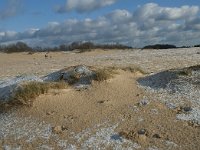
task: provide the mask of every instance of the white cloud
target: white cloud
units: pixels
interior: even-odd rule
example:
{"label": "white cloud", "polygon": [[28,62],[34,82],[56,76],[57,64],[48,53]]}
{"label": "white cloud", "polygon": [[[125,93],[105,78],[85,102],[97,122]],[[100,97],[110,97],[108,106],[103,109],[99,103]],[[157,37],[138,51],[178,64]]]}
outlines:
{"label": "white cloud", "polygon": [[56,6],[55,9],[56,12],[61,13],[73,11],[76,11],[80,13],[89,12],[96,10],[100,8],[114,4],[117,0],[67,0],[65,5]]}
{"label": "white cloud", "polygon": [[173,20],[184,19],[188,19],[198,14],[199,10],[199,7],[197,6],[183,6],[179,8],[177,7],[169,8],[171,7],[162,7],[155,3],[148,3],[143,6],[139,7],[139,8],[135,13],[135,17],[136,17],[141,20],[152,19],[150,18],[157,20]]}
{"label": "white cloud", "polygon": [[138,47],[140,47],[148,44],[165,43],[180,45],[185,44],[195,44],[200,38],[200,25],[199,6],[183,6],[178,8],[176,7],[162,7],[157,4],[151,3],[138,7],[134,12],[130,12],[126,10],[116,10],[107,14],[107,15],[96,18],[97,19],[86,18],[82,20],[72,19],[67,20],[63,22],[52,22],[48,23],[46,27],[39,29],[32,29],[19,33],[10,33],[10,37],[8,32],[0,32],[0,42],[4,42],[20,40],[24,40],[28,41],[28,39],[32,41],[31,43],[42,45],[47,45],[47,46],[73,42],[74,41],[91,41],[101,43],[119,42]]}
{"label": "white cloud", "polygon": [[5,36],[5,32],[0,32],[0,37],[1,37]]}

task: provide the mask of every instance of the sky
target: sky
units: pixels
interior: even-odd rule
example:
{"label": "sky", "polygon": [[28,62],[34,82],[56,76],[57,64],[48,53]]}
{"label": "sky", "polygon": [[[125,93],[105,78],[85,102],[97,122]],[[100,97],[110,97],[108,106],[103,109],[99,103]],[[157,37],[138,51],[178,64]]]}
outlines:
{"label": "sky", "polygon": [[142,47],[151,44],[174,44],[178,46],[192,46],[190,45],[200,44],[200,0],[0,0],[0,44],[8,44],[20,41],[24,42],[31,46],[38,46],[47,47],[56,46],[62,44],[68,44],[75,41],[90,41],[96,43],[120,43],[135,47]]}

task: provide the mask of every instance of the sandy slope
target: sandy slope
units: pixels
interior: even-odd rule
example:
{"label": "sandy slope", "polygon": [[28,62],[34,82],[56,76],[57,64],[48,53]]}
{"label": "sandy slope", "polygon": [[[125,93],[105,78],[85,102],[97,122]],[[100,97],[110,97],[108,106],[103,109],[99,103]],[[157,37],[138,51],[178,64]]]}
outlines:
{"label": "sandy slope", "polygon": [[[76,90],[72,88],[61,91],[53,91],[45,95],[38,97],[32,107],[18,109],[8,114],[0,114],[0,143],[2,148],[7,149],[12,148],[17,149],[129,149],[185,149],[198,150],[200,147],[200,132],[199,127],[196,127],[186,121],[177,120],[176,115],[178,110],[172,110],[159,101],[153,96],[138,86],[137,79],[144,76],[142,74],[127,72],[119,70],[117,75],[114,78],[104,82],[93,82],[91,86],[88,90]],[[126,52],[119,51],[115,52],[101,51],[89,52],[81,54],[76,54],[50,53],[52,58],[45,59],[43,54],[28,55],[24,53],[20,54],[0,54],[2,67],[1,77],[14,76],[19,73],[25,73],[32,74],[37,72],[40,75],[51,72],[56,69],[61,69],[65,66],[80,64],[109,66],[114,65],[126,66],[132,64],[137,65],[141,62],[140,66],[149,72],[161,70],[198,64],[200,60],[200,56],[196,54],[199,49],[191,49],[191,52],[184,49],[169,54],[169,49],[167,52],[159,51],[150,53],[146,51],[137,52],[125,51]],[[57,127],[62,125],[64,130],[60,133],[52,133],[52,127]],[[137,134],[141,129],[145,129],[145,135]],[[147,105],[139,104],[142,100],[149,103]]]}

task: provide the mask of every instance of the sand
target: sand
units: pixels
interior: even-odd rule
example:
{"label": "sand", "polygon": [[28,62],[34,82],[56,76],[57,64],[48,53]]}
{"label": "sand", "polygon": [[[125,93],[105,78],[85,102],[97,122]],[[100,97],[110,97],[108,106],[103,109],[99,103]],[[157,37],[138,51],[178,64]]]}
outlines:
{"label": "sand", "polygon": [[[188,121],[177,119],[178,110],[169,108],[164,102],[156,98],[156,93],[152,93],[147,91],[139,85],[138,79],[143,78],[148,75],[137,72],[132,73],[128,71],[117,70],[118,73],[111,79],[101,82],[93,81],[90,87],[85,90],[78,90],[71,87],[64,90],[54,90],[47,94],[39,96],[35,101],[32,107],[27,107],[17,108],[5,114],[0,114],[0,147],[3,149],[97,149],[173,149],[198,150],[200,147],[200,127]],[[27,53],[9,54],[0,54],[0,65],[4,68],[0,70],[2,80],[22,74],[42,76],[61,69],[65,67],[82,64],[98,67],[109,66],[140,66],[145,72],[154,73],[164,70],[195,65],[200,63],[200,55],[195,53],[200,49],[177,49],[175,50],[152,50],[152,53],[148,50],[138,51],[140,50],[129,51],[107,51],[97,50],[93,52],[79,53],[62,53],[64,52],[48,53],[49,57],[45,58],[43,53],[38,53],[31,55],[27,55]]]}

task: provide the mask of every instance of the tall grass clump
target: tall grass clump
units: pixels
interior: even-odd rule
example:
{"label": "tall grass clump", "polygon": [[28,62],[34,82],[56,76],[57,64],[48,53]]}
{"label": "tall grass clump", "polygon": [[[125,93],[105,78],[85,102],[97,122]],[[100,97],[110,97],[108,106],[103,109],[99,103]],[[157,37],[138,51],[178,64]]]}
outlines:
{"label": "tall grass clump", "polygon": [[117,74],[117,72],[115,68],[110,68],[112,67],[108,68],[104,68],[95,70],[95,75],[94,80],[99,81],[103,81],[107,80],[111,78],[113,78],[114,74]]}
{"label": "tall grass clump", "polygon": [[66,83],[62,82],[49,83],[47,82],[36,82],[32,81],[34,82],[30,82],[23,84],[19,87],[17,89],[14,93],[12,99],[12,103],[16,104],[25,105],[32,105],[34,99],[38,97],[39,95],[47,93],[51,89],[63,89],[67,87]]}

